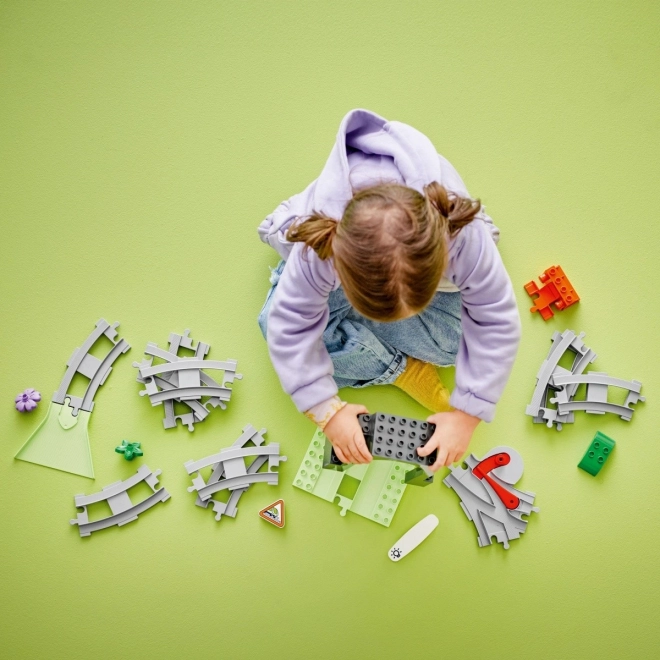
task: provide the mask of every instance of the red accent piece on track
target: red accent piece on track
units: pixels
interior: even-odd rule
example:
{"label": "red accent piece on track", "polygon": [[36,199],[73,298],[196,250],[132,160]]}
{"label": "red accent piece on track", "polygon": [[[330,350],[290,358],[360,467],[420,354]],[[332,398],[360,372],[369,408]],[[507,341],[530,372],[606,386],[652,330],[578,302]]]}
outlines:
{"label": "red accent piece on track", "polygon": [[510,462],[510,457],[506,452],[501,452],[483,460],[474,467],[472,472],[477,478],[486,480],[501,500],[507,509],[512,510],[517,508],[520,503],[520,499],[515,495],[504,488],[499,484],[493,480],[489,474],[492,470],[507,464]]}

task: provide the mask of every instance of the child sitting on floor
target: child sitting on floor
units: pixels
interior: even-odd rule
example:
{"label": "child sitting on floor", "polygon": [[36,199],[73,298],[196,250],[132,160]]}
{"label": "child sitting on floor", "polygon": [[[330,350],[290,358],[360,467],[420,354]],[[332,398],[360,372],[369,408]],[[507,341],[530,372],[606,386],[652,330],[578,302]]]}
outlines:
{"label": "child sitting on floor", "polygon": [[[271,277],[271,288],[258,320],[283,387],[298,408],[323,429],[342,462],[363,463],[371,461],[357,417],[366,407],[343,402],[337,388],[394,384],[434,413],[427,420],[437,425],[433,438],[418,452],[424,456],[438,449],[434,470],[462,459],[479,420],[491,421],[514,362],[520,337],[520,322],[512,286],[496,246],[500,233],[478,202],[470,198],[458,173],[423,134],[403,123],[390,122],[366,110],[352,110],[342,121],[335,145],[319,178],[303,191],[284,202],[260,224],[259,235],[283,257]],[[455,390],[449,395],[435,367],[456,365]]]}

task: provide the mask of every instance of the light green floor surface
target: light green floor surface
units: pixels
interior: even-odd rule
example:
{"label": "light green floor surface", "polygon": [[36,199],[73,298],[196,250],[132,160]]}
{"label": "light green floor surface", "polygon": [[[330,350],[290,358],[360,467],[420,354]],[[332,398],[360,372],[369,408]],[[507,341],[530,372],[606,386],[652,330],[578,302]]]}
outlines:
{"label": "light green floor surface", "polygon": [[[660,88],[660,6],[653,1],[461,2],[240,2],[174,1],[52,2],[0,2],[0,493],[0,641],[4,658],[409,658],[616,659],[657,657],[660,576],[657,565],[660,493],[658,292]],[[511,548],[477,546],[475,530],[439,478],[429,489],[408,488],[389,529],[293,488],[292,482],[314,430],[281,390],[256,323],[276,255],[257,240],[256,226],[281,200],[301,190],[322,170],[341,118],[352,107],[364,107],[420,128],[455,166],[502,230],[501,251],[516,289],[525,331],[517,362],[493,423],[478,429],[471,448],[479,456],[495,445],[513,445],[526,461],[520,488],[535,492],[541,509]],[[120,333],[132,345],[98,393],[89,428],[96,481],[12,459],[44,416],[71,354],[101,317],[121,322]],[[632,421],[582,414],[561,433],[534,424],[523,413],[553,332],[567,328],[587,332],[586,341],[599,355],[593,369],[643,382],[647,403],[638,405]],[[186,330],[212,346],[209,359],[237,358],[243,375],[227,411],[216,410],[193,432],[162,429],[162,410],[140,397],[133,367],[148,340],[165,346],[169,332]],[[183,463],[230,445],[250,422],[289,456],[279,486],[256,485],[242,498],[237,519],[215,523],[212,513],[196,506]],[[159,481],[173,496],[134,522],[81,539],[68,521],[76,515],[72,497],[129,477],[142,463],[163,471]],[[523,285],[557,262],[564,268],[583,301],[546,322],[531,313]],[[372,409],[422,417],[426,412],[391,387],[345,394]],[[398,564],[386,552],[401,534],[430,512],[441,522],[429,540]],[[616,450],[596,479],[576,467],[597,429],[617,440]],[[280,497],[286,501],[287,525],[282,531],[258,518],[258,511]],[[29,386],[45,395],[35,413],[23,416],[13,409],[13,397]],[[141,442],[145,455],[129,464],[113,450],[124,439]]]}

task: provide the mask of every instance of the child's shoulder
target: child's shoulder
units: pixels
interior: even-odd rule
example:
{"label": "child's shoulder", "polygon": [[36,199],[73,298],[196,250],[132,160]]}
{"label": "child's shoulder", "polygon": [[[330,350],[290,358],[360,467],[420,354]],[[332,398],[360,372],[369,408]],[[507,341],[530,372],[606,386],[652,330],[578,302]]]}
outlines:
{"label": "child's shoulder", "polygon": [[463,249],[468,244],[481,244],[485,242],[496,244],[499,238],[499,230],[494,225],[488,216],[485,218],[478,214],[473,220],[459,230],[449,241],[449,250],[450,254],[455,251]]}
{"label": "child's shoulder", "polygon": [[332,259],[323,260],[318,257],[314,250],[307,247],[303,242],[294,243],[286,263],[285,270],[288,276],[297,281],[306,283],[322,295],[327,295],[339,286],[338,276]]}

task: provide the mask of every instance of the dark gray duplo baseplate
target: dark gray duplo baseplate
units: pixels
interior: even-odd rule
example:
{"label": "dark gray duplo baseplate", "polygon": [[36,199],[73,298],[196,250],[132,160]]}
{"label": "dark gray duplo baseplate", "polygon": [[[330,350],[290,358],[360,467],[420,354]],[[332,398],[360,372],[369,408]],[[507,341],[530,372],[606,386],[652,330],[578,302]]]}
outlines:
{"label": "dark gray duplo baseplate", "polygon": [[[376,412],[372,414],[359,414],[358,418],[364,435],[367,446],[374,459],[387,459],[411,464],[416,467],[406,473],[405,480],[409,485],[428,485],[434,480],[430,467],[437,459],[437,450],[425,457],[419,456],[417,449],[425,445],[435,431],[435,425],[429,422]],[[324,467],[334,467],[339,470],[348,467],[340,461],[331,445],[327,443]]]}

